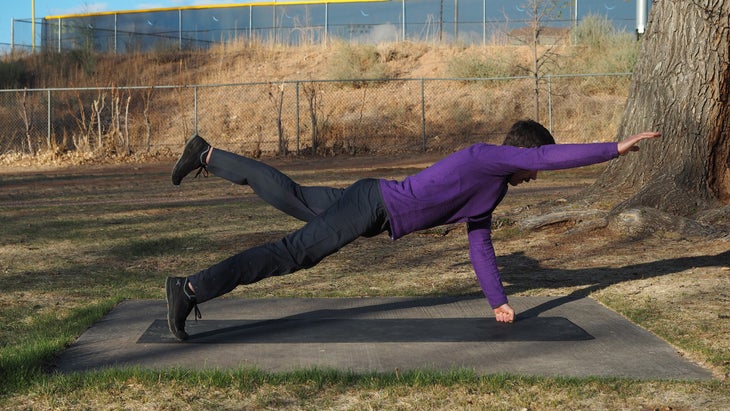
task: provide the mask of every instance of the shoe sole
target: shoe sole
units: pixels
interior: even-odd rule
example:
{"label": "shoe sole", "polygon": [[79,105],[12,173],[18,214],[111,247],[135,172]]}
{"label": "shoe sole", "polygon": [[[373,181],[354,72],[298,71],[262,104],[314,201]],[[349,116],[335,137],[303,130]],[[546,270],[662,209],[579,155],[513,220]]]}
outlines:
{"label": "shoe sole", "polygon": [[[173,168],[172,176],[175,176],[178,172],[182,161],[185,156],[186,152],[191,141],[193,141],[197,135],[193,136],[187,140],[182,153],[176,162]],[[179,181],[175,182],[173,178],[173,182],[172,180],[173,185],[180,185],[185,176],[182,176]]]}
{"label": "shoe sole", "polygon": [[[180,157],[175,164],[173,168],[173,172],[172,175],[175,176],[178,172],[180,164],[183,159],[184,155],[184,151],[183,153]],[[180,185],[184,176],[177,181],[172,180],[173,185]]]}
{"label": "shoe sole", "polygon": [[171,303],[173,298],[173,288],[172,282],[176,281],[176,279],[169,276],[166,280],[166,292],[167,314],[168,328],[175,338],[183,342],[187,338],[181,338],[176,332],[174,325],[174,313],[172,313],[172,307]]}

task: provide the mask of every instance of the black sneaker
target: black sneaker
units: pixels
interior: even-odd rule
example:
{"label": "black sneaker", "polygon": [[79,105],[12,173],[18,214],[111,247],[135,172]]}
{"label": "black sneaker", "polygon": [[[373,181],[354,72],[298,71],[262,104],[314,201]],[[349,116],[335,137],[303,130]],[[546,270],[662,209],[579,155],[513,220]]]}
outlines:
{"label": "black sneaker", "polygon": [[178,340],[183,341],[187,339],[188,335],[184,330],[186,318],[193,309],[195,310],[195,317],[196,321],[202,317],[196,303],[195,296],[187,287],[187,278],[177,277],[167,277],[166,284],[167,314],[168,326],[171,332]]}
{"label": "black sneaker", "polygon": [[181,155],[174,166],[172,173],[172,184],[179,185],[184,177],[197,168],[198,170],[196,177],[203,172],[207,172],[205,160],[205,157],[210,149],[210,145],[201,137],[195,133],[187,142]]}

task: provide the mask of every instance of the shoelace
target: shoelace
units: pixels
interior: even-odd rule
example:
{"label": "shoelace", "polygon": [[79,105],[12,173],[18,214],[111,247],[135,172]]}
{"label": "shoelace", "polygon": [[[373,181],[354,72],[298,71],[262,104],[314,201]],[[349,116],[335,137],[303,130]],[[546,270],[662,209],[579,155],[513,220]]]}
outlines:
{"label": "shoelace", "polygon": [[[183,284],[183,291],[193,305],[194,315],[194,316],[196,323],[198,319],[202,319],[202,315],[198,307],[196,298],[195,294],[190,294],[188,291],[188,279],[186,278]],[[201,169],[206,167],[202,166]]]}
{"label": "shoelace", "polygon": [[194,177],[195,178],[197,178],[202,173],[204,178],[207,178],[209,174],[208,170],[207,169],[207,165],[203,164],[198,168],[197,172]]}
{"label": "shoelace", "polygon": [[205,161],[204,160],[210,150],[210,147],[209,147],[201,153],[199,158],[201,166],[198,168],[197,172],[193,178],[197,178],[202,172],[204,178],[208,177],[209,173],[207,169],[207,165]]}
{"label": "shoelace", "polygon": [[194,313],[194,317],[197,322],[198,319],[202,319],[202,315],[198,307],[197,303],[194,302],[193,304]]}

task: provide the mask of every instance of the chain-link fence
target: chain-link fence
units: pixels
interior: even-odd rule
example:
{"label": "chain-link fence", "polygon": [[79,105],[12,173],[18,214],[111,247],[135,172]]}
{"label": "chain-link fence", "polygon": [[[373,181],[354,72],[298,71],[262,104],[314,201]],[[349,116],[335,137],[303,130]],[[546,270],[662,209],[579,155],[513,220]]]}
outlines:
{"label": "chain-link fence", "polygon": [[[400,1],[364,0],[329,0],[300,2],[262,1],[234,4],[126,10],[51,16],[45,16],[41,19],[25,18],[11,20],[11,42],[15,47],[23,44],[49,51],[85,50],[106,53],[121,53],[171,49],[205,48],[234,41],[262,42],[278,45],[330,44],[334,41],[374,44],[403,41],[451,44],[509,44],[529,42],[523,29],[536,24],[541,27],[540,42],[544,45],[566,40],[567,29],[578,27],[587,16],[604,16],[619,31],[627,33],[644,26],[646,17],[632,2],[614,2],[610,9],[599,2],[582,2],[579,13],[577,1],[546,1],[533,12],[530,7],[522,8],[510,0],[468,0],[454,1],[432,0]],[[651,2],[643,7],[647,13]]]}
{"label": "chain-link fence", "polygon": [[99,155],[132,155],[143,153],[179,152],[186,139],[196,132],[215,141],[217,146],[254,156],[281,154],[335,154],[390,153],[450,150],[478,141],[499,142],[514,121],[523,118],[536,118],[551,129],[558,142],[608,141],[614,138],[628,91],[629,74],[605,74],[574,76],[549,76],[538,80],[527,77],[483,79],[408,79],[329,81],[294,81],[213,85],[16,90],[0,90],[0,154],[77,151]]}

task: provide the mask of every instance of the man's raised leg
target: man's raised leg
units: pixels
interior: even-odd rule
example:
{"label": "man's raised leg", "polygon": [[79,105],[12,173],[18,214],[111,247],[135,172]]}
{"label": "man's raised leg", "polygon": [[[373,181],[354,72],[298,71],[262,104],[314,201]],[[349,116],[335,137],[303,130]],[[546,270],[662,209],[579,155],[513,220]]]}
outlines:
{"label": "man's raised leg", "polygon": [[249,185],[259,197],[274,207],[287,214],[304,221],[309,221],[325,210],[342,196],[344,189],[340,188],[308,186],[300,185],[278,170],[264,163],[233,153],[213,147],[198,135],[194,135],[187,143],[182,154],[173,168],[172,177],[173,184],[179,185],[184,177],[197,169],[199,174],[205,171],[240,185]]}
{"label": "man's raised leg", "polygon": [[216,148],[212,150],[207,168],[210,173],[240,185],[249,185],[258,196],[272,206],[289,215],[304,221],[309,221],[328,208],[342,196],[344,189],[340,188],[309,186],[302,186],[278,170],[262,162]]}

